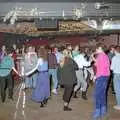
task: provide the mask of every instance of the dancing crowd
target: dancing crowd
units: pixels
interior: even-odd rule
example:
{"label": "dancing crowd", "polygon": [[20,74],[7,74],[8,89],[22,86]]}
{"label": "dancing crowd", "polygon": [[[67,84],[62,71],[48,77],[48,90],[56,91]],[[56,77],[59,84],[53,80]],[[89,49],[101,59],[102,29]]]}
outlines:
{"label": "dancing crowd", "polygon": [[[63,108],[64,111],[70,111],[73,109],[69,107],[71,97],[78,98],[78,92],[81,92],[81,96],[83,100],[88,100],[87,93],[88,89],[91,82],[94,83],[95,88],[94,89],[94,111],[92,115],[93,118],[96,118],[104,116],[107,114],[107,108],[108,110],[107,104],[108,100],[107,99],[107,93],[109,86],[112,87],[115,93],[116,100],[116,104],[113,109],[120,110],[120,52],[120,47],[111,45],[109,49],[106,49],[106,45],[99,43],[93,48],[82,48],[78,45],[75,46],[69,45],[59,47],[53,46],[43,46],[36,48],[30,45],[28,46],[23,46],[19,50],[15,44],[9,49],[5,45],[1,46],[0,57],[0,82],[1,100],[4,104],[6,97],[6,90],[8,87],[8,98],[13,101],[14,85],[14,81],[19,79],[24,78],[25,88],[23,90],[32,89],[31,98],[34,102],[40,103],[40,107],[45,107],[52,93],[53,94],[58,95],[58,89],[64,89],[63,98],[64,103]],[[52,82],[52,86],[51,84],[50,80]]]}

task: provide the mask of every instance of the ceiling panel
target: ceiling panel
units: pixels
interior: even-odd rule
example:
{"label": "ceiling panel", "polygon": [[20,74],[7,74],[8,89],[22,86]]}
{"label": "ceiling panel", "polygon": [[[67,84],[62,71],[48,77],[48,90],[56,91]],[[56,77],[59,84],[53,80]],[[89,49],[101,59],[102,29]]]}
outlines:
{"label": "ceiling panel", "polygon": [[40,12],[45,12],[45,13],[40,15],[39,17],[43,17],[45,16],[58,18],[61,17],[62,19],[62,13],[64,9],[64,13],[66,18],[70,16],[73,20],[74,15],[72,10],[76,8],[81,9],[82,8],[82,16],[81,18],[96,17],[96,18],[101,17],[106,17],[116,19],[116,18],[120,19],[120,2],[119,4],[117,3],[107,3],[108,8],[98,9],[98,11],[95,7],[95,4],[93,3],[85,3],[85,7],[83,9],[82,6],[82,4],[80,2],[76,3],[77,2],[73,3],[68,2],[66,3],[61,3],[63,2],[55,3],[37,3],[37,4],[33,2],[31,3],[25,3],[21,2],[17,3],[0,3],[0,16],[4,16],[13,8],[18,7],[22,7],[22,9],[23,11],[27,9],[27,10],[31,11],[30,10],[34,8],[38,8]]}
{"label": "ceiling panel", "polygon": [[0,2],[109,2],[118,3],[119,2],[120,4],[120,0],[0,0]]}

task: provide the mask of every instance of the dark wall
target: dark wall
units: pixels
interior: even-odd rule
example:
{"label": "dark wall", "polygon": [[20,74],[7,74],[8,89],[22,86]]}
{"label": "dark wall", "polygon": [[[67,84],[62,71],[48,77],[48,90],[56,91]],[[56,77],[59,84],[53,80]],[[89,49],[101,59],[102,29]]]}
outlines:
{"label": "dark wall", "polygon": [[[18,44],[16,45],[21,46],[26,40],[30,39],[30,37],[29,37],[25,35],[16,34],[8,33],[0,33],[0,40],[1,42],[0,43],[6,45],[8,47],[12,46],[12,44]],[[32,39],[32,36],[31,38]]]}
{"label": "dark wall", "polygon": [[0,33],[0,47],[2,45],[3,37],[3,33]]}
{"label": "dark wall", "polygon": [[[84,35],[80,36],[76,35],[72,36],[68,35],[70,36],[57,36],[53,38],[47,37],[49,36],[45,37],[30,37],[26,35],[15,34],[5,33],[0,33],[0,45],[4,44],[5,45],[10,47],[11,46],[13,45],[11,44],[17,44],[18,46],[22,46],[22,44],[26,44],[27,46],[27,44],[37,46],[43,45],[54,44],[63,44],[63,45],[67,44],[71,43],[70,44],[74,45],[78,44],[82,46],[87,45],[91,44],[90,43],[90,41],[89,36]],[[97,37],[96,41],[99,42],[104,42],[105,44],[109,46],[112,45],[117,45],[119,44],[120,46],[120,35],[118,34],[113,34],[109,35],[106,35]]]}

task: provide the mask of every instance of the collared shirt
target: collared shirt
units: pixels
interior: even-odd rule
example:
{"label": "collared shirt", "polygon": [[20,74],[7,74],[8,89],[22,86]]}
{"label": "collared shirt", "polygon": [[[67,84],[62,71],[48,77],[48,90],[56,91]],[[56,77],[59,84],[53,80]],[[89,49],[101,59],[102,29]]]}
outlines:
{"label": "collared shirt", "polygon": [[100,53],[97,55],[96,62],[96,76],[97,78],[101,76],[109,76],[110,74],[110,61],[108,56],[104,53]]}
{"label": "collared shirt", "polygon": [[75,57],[74,58],[75,61],[80,69],[83,69],[83,67],[87,67],[91,65],[91,62],[90,61],[86,61],[86,60],[82,54],[80,54]]}
{"label": "collared shirt", "polygon": [[111,65],[111,71],[112,69],[114,74],[115,73],[120,74],[120,53],[118,53],[112,58]]}
{"label": "collared shirt", "polygon": [[5,76],[9,75],[12,70],[12,69],[15,65],[14,66],[14,62],[12,58],[13,57],[11,57],[7,55],[7,56],[4,57],[0,64],[0,75],[1,77],[5,77]]}

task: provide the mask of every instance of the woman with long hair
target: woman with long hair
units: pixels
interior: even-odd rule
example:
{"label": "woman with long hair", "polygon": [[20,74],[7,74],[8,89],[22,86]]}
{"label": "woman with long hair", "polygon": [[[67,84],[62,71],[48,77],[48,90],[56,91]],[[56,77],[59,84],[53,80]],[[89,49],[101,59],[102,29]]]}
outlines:
{"label": "woman with long hair", "polygon": [[63,96],[64,106],[63,110],[66,111],[70,111],[73,109],[69,108],[69,105],[72,94],[74,86],[76,83],[77,82],[76,75],[75,71],[78,70],[78,66],[77,65],[69,55],[68,51],[66,49],[65,51],[64,49],[63,54],[64,55],[60,62],[60,65],[58,67],[58,76],[59,84],[64,86],[64,92]]}
{"label": "woman with long hair", "polygon": [[26,75],[30,75],[31,74],[35,71],[37,70],[38,72],[37,80],[37,84],[35,89],[33,89],[32,96],[32,100],[36,102],[40,102],[41,103],[40,107],[44,107],[44,106],[47,102],[47,101],[50,96],[50,85],[49,81],[48,68],[47,51],[45,48],[40,48],[38,51],[38,59],[37,66],[31,71],[27,73],[26,74]]}

